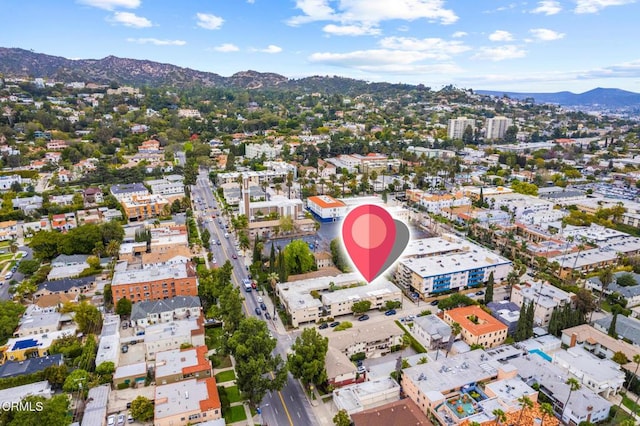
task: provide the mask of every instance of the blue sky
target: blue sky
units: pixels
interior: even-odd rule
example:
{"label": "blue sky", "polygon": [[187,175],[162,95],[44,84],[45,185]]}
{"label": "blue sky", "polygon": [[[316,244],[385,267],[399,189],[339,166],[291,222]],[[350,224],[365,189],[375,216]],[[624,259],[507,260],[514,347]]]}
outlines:
{"label": "blue sky", "polygon": [[111,55],[164,62],[227,76],[247,69],[277,73],[294,78],[312,75],[338,75],[366,80],[423,84],[436,89],[448,84],[466,88],[532,92],[569,91],[582,92],[597,87],[613,87],[640,92],[640,49],[635,45],[640,37],[640,3],[633,0],[554,0],[513,2],[496,0],[192,0],[28,0],[3,2],[3,28],[0,34],[0,47],[17,47],[70,58],[100,58]]}

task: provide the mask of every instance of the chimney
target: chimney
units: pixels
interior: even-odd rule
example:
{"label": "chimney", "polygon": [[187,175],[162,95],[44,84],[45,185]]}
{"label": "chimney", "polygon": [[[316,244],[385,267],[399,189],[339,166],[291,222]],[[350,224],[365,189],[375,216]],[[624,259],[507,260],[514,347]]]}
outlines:
{"label": "chimney", "polygon": [[569,347],[573,347],[576,346],[577,340],[577,333],[572,333],[570,342]]}

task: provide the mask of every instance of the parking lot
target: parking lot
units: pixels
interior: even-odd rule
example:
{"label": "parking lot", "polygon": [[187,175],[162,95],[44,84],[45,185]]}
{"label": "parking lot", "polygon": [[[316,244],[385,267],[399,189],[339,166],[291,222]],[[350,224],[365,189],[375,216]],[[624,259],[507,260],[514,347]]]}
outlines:
{"label": "parking lot", "polygon": [[112,390],[109,396],[107,411],[107,415],[122,413],[128,414],[127,404],[134,400],[138,396],[143,396],[153,401],[155,398],[155,385],[150,385],[150,386],[134,388],[130,388],[119,390]]}

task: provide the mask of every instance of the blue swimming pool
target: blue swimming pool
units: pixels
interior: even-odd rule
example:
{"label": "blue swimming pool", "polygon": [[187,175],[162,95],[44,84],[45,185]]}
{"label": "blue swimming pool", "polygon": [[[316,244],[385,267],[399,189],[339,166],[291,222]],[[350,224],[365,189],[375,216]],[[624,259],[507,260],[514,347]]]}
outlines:
{"label": "blue swimming pool", "polygon": [[552,361],[552,357],[547,354],[539,349],[534,349],[529,351],[530,355],[532,353],[534,353],[538,355],[547,361],[550,362]]}

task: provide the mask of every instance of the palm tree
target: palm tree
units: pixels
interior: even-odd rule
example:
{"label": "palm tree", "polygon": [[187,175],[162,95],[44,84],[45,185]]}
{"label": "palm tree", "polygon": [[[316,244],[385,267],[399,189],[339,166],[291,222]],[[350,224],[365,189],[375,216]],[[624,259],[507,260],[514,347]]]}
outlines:
{"label": "palm tree", "polygon": [[517,399],[519,403],[522,407],[518,419],[517,424],[520,425],[521,419],[524,413],[524,412],[527,408],[531,408],[533,407],[533,403],[530,398],[526,395],[524,395]]}
{"label": "palm tree", "polygon": [[541,422],[541,426],[543,426],[545,417],[549,415],[549,416],[553,416],[554,414],[553,406],[549,403],[544,402],[540,404],[540,410],[542,414]]}
{"label": "palm tree", "polygon": [[14,254],[18,251],[19,247],[16,240],[14,239],[12,239],[10,245],[10,252]]}
{"label": "palm tree", "polygon": [[267,275],[267,279],[270,283],[273,290],[274,289],[275,291],[275,287],[279,279],[279,276],[277,272],[272,272]]}
{"label": "palm tree", "polygon": [[564,413],[569,402],[572,394],[575,391],[581,388],[581,384],[580,383],[576,378],[571,377],[564,383],[570,386],[570,391],[568,397],[563,406],[563,408],[561,416],[561,421],[564,416]]}
{"label": "palm tree", "polygon": [[499,409],[494,409],[491,413],[495,416],[497,424],[500,425],[504,422],[505,422],[507,418],[505,413],[503,410]]}
{"label": "palm tree", "polygon": [[[633,381],[636,377],[637,373],[640,366],[640,354],[635,354],[632,361],[636,363],[636,367],[632,377],[630,379],[628,383],[626,389],[626,391],[628,394]],[[623,399],[621,395],[620,401],[618,405],[618,409],[616,411],[616,415],[614,416],[614,420],[620,410]],[[636,403],[637,405],[638,398],[636,399]]]}
{"label": "palm tree", "polygon": [[607,267],[600,272],[598,276],[601,283],[601,288],[600,295],[598,301],[598,309],[600,309],[602,299],[608,286],[613,282],[614,278],[612,267]]}
{"label": "palm tree", "polygon": [[455,340],[457,336],[461,333],[462,329],[462,328],[459,323],[455,322],[454,321],[451,325],[451,330],[452,336],[451,334],[452,343],[448,345],[447,350],[446,357],[448,357],[452,344]]}

